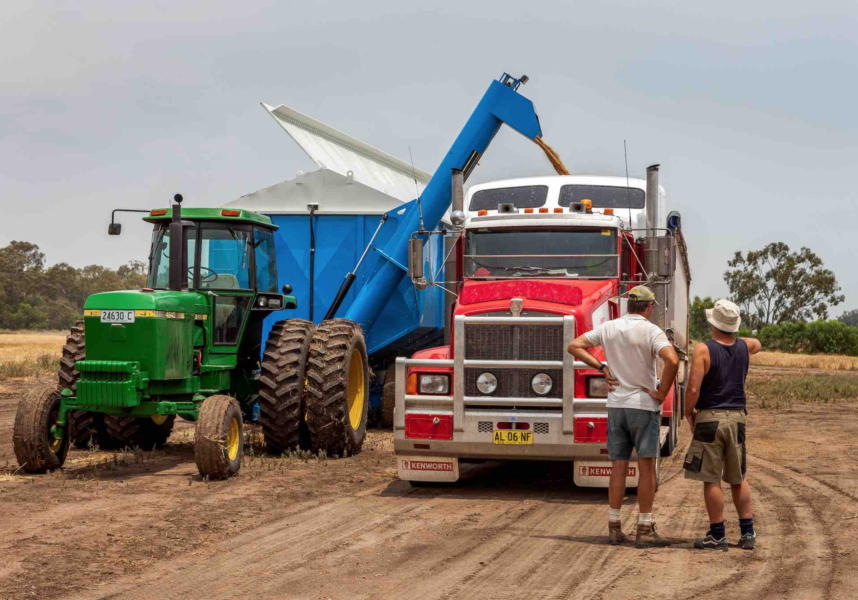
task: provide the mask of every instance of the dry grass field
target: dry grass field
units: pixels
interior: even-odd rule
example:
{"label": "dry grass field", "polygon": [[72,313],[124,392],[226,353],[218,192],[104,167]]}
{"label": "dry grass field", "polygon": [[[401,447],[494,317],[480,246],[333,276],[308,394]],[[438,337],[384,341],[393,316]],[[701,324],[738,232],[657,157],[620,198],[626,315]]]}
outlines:
{"label": "dry grass field", "polygon": [[0,380],[25,377],[36,377],[49,372],[56,371],[58,362],[67,333],[55,331],[41,332],[0,332]]}
{"label": "dry grass field", "polygon": [[767,352],[763,351],[751,358],[751,364],[755,366],[768,367],[835,370],[858,371],[858,357],[835,355],[818,355],[788,354],[777,352]]}

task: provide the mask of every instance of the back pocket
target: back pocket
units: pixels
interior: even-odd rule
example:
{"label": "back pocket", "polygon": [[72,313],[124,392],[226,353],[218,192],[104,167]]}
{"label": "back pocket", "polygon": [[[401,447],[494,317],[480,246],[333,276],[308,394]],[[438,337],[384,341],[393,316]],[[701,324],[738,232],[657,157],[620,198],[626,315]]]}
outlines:
{"label": "back pocket", "polygon": [[693,439],[705,443],[711,443],[715,441],[719,424],[718,420],[696,424],[694,431]]}

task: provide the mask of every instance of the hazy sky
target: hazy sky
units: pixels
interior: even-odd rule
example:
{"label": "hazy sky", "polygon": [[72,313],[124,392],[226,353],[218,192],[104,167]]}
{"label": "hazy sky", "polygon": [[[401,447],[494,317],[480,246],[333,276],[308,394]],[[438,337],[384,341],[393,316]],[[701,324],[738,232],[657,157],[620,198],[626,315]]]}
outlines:
{"label": "hazy sky", "polygon": [[[406,160],[410,144],[418,167],[433,171],[491,80],[505,71],[532,79],[521,91],[536,104],[545,137],[573,173],[623,174],[623,139],[628,139],[630,175],[644,178],[646,165],[660,161],[671,208],[682,212],[691,253],[694,295],[725,295],[722,274],[733,251],[759,248],[772,240],[813,249],[835,272],[848,299],[832,313],[858,307],[855,238],[858,207],[858,2],[697,2],[497,2],[287,2],[116,2],[5,2],[0,12],[0,245],[15,239],[38,243],[50,262],[117,264],[147,257],[149,228],[126,215],[122,238],[108,238],[109,209],[164,207],[175,192],[183,192],[189,206],[218,205],[315,167],[258,104],[286,104]],[[469,182],[554,173],[537,146],[503,129]]]}

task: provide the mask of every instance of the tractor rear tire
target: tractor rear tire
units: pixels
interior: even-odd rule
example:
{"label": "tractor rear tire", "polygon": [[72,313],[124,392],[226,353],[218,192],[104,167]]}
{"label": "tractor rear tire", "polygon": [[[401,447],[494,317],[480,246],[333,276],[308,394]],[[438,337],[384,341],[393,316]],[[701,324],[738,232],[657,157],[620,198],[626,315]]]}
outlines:
{"label": "tractor rear tire", "polygon": [[241,466],[244,439],[243,430],[243,422],[240,405],[235,399],[224,395],[215,395],[206,399],[200,408],[195,430],[195,460],[200,474],[203,478],[214,479],[225,479],[238,473]]}
{"label": "tractor rear tire", "polygon": [[316,327],[313,322],[300,319],[290,319],[274,324],[268,337],[261,366],[260,389],[260,418],[267,450],[273,454],[281,454],[288,449],[299,448],[309,449],[309,431],[305,420],[304,395],[307,360]]}
{"label": "tractor rear tire", "polygon": [[307,366],[307,382],[304,396],[307,414],[307,422],[313,447],[317,451],[324,451],[330,456],[342,456],[359,453],[365,438],[369,404],[369,388],[370,374],[365,340],[359,324],[343,319],[325,320],[318,326],[311,345]]}
{"label": "tractor rear tire", "polygon": [[[76,367],[76,363],[85,359],[86,351],[85,344],[84,321],[77,321],[67,337],[66,343],[63,347],[58,376],[58,392],[68,388],[75,396],[77,383],[80,378],[80,374]],[[103,414],[71,409],[68,413],[69,433],[70,443],[77,448],[87,448],[90,444],[109,446]]]}
{"label": "tractor rear tire", "polygon": [[394,417],[395,399],[396,385],[394,371],[393,369],[389,369],[385,378],[385,382],[382,390],[381,403],[381,424],[383,428],[388,429],[392,428],[394,424]]}
{"label": "tractor rear tire", "polygon": [[109,442],[115,447],[139,448],[145,450],[163,447],[171,435],[175,420],[175,415],[160,417],[156,421],[155,417],[138,417],[119,415],[104,415],[104,422],[110,438]]}
{"label": "tractor rear tire", "polygon": [[39,393],[33,393],[26,395],[18,406],[13,431],[13,447],[19,465],[28,473],[43,473],[61,468],[65,461],[69,446],[68,427],[64,430],[62,440],[56,440],[50,431],[58,419],[61,399],[60,393],[55,390],[45,390]]}

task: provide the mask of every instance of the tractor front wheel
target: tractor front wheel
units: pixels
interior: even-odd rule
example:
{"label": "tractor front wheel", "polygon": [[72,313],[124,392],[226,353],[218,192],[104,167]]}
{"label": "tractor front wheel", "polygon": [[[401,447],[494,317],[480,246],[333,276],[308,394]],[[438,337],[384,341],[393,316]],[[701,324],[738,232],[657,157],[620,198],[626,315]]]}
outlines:
{"label": "tractor front wheel", "polygon": [[355,454],[359,452],[365,438],[369,403],[369,384],[370,376],[366,346],[360,325],[345,319],[324,320],[317,328],[311,346],[307,366],[307,379],[305,395],[307,422],[313,446],[316,450],[323,450],[329,455]]}
{"label": "tractor front wheel", "polygon": [[59,391],[46,390],[39,393],[27,394],[18,407],[13,432],[13,446],[18,463],[27,473],[43,473],[60,468],[64,464],[69,446],[68,427],[64,428],[61,438],[56,438],[52,430],[57,423],[61,400]]}
{"label": "tractor front wheel", "polygon": [[305,420],[303,397],[305,384],[307,358],[316,328],[314,323],[300,319],[290,319],[274,324],[267,340],[261,366],[260,387],[260,418],[266,446],[270,453],[281,454],[286,450],[300,446],[306,450],[309,446],[309,434]]}
{"label": "tractor front wheel", "polygon": [[235,399],[224,395],[215,395],[206,399],[201,406],[195,429],[195,459],[200,475],[205,478],[214,479],[225,479],[239,473],[243,449],[243,422],[240,405]]}

